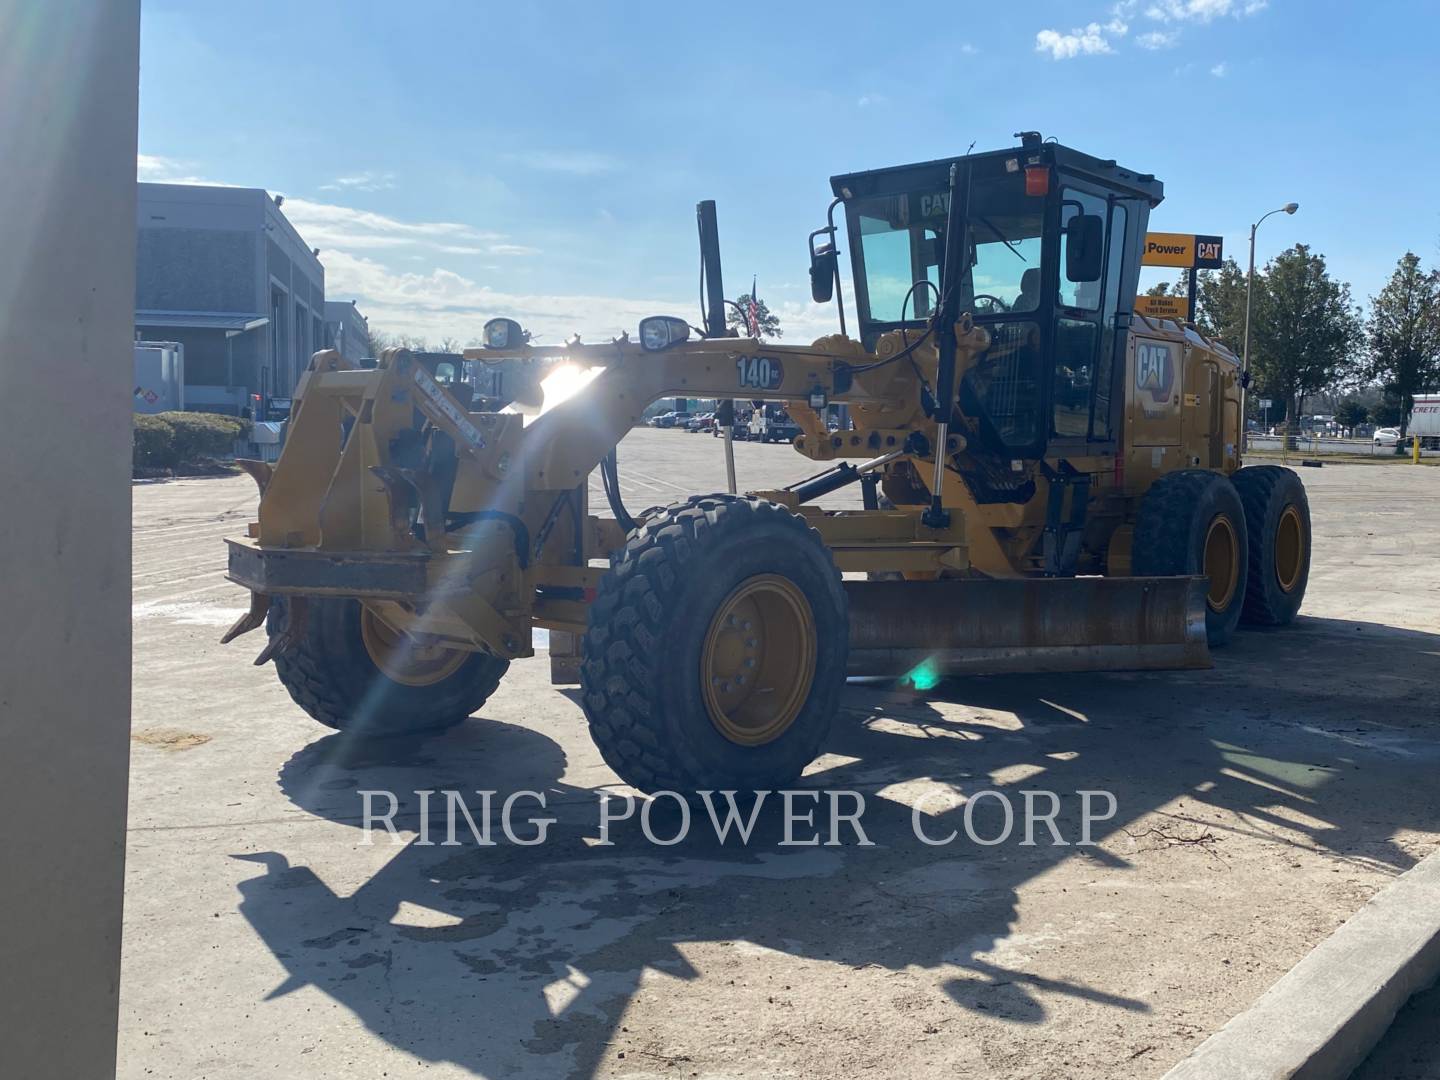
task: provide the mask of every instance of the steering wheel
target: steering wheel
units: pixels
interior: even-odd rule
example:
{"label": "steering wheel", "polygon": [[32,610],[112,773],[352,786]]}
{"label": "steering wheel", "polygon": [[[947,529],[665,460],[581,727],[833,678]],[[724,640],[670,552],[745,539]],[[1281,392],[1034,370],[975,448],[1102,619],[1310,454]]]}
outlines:
{"label": "steering wheel", "polygon": [[992,314],[998,312],[1007,312],[1011,309],[1003,300],[991,294],[981,293],[976,293],[973,299],[977,302],[983,299],[989,301],[990,307],[988,313]]}

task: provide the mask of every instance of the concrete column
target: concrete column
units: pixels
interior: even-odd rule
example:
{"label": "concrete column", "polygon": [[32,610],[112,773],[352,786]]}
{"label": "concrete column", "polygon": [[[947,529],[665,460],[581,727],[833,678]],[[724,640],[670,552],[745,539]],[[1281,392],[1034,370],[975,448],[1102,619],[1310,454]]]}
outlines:
{"label": "concrete column", "polygon": [[130,654],[130,468],[139,0],[0,0],[0,227],[0,460],[4,478],[0,523],[0,786],[9,814],[0,847],[0,1076],[92,1080],[114,1074],[120,947],[128,754]]}

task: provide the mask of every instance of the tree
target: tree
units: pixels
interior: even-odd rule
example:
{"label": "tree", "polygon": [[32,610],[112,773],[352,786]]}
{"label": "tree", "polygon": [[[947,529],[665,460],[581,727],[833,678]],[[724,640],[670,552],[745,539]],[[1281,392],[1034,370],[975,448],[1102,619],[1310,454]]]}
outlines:
{"label": "tree", "polygon": [[1323,257],[1302,243],[1271,259],[1265,268],[1265,289],[1262,297],[1258,279],[1252,310],[1252,366],[1266,397],[1278,398],[1286,404],[1287,430],[1297,430],[1302,397],[1334,383],[1355,364],[1355,352],[1362,339],[1360,319],[1352,304],[1348,284],[1331,280]]}
{"label": "tree", "polygon": [[366,327],[366,355],[378,359],[386,348],[392,347],[394,343],[391,337],[367,322]]}
{"label": "tree", "polygon": [[1386,427],[1394,427],[1399,425],[1401,421],[1407,414],[1403,413],[1398,403],[1390,400],[1385,400],[1368,410],[1370,418],[1377,426]]}
{"label": "tree", "polygon": [[1344,401],[1335,409],[1335,421],[1343,428],[1352,430],[1367,422],[1369,414],[1367,408],[1358,401],[1352,398]]}
{"label": "tree", "polygon": [[[779,338],[783,336],[778,316],[771,313],[764,300],[755,300],[760,338]],[[737,301],[738,311],[735,306],[727,308],[727,326],[737,329],[745,337],[751,332],[748,323],[751,295],[747,293],[740,296]]]}
{"label": "tree", "polygon": [[[1245,312],[1246,276],[1234,259],[1227,258],[1220,269],[1212,271],[1200,271],[1197,288],[1197,311],[1194,316],[1197,327],[1208,336],[1218,340],[1238,356],[1243,353]],[[1257,274],[1255,284],[1255,302],[1259,303],[1266,286],[1264,276]]]}
{"label": "tree", "polygon": [[1380,383],[1389,398],[1394,398],[1400,413],[1398,420],[1403,436],[1416,394],[1440,384],[1440,272],[1422,270],[1419,257],[1408,251],[1399,261],[1390,279],[1378,295],[1372,299],[1370,316],[1366,327],[1368,350],[1367,374]]}

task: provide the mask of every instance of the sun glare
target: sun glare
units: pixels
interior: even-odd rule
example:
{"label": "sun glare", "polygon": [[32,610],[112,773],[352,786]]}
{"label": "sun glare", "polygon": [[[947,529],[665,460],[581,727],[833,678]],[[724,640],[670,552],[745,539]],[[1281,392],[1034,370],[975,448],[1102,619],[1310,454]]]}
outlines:
{"label": "sun glare", "polygon": [[583,368],[571,363],[563,363],[551,372],[540,384],[544,396],[541,414],[545,413],[566,401],[582,390],[598,375],[606,369],[602,367]]}

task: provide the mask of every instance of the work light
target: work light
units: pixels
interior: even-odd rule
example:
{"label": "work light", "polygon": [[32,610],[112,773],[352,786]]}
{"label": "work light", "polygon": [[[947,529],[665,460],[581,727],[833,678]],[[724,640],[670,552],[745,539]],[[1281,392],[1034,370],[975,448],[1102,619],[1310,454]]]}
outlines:
{"label": "work light", "polygon": [[643,348],[649,351],[659,351],[688,339],[690,329],[688,324],[684,319],[668,316],[653,316],[640,320],[640,340]]}
{"label": "work light", "polygon": [[485,323],[483,329],[483,340],[485,347],[495,349],[515,348],[525,343],[524,331],[516,321],[503,318],[496,318]]}

